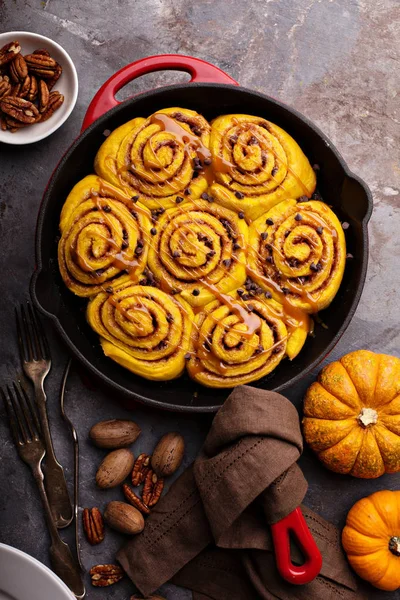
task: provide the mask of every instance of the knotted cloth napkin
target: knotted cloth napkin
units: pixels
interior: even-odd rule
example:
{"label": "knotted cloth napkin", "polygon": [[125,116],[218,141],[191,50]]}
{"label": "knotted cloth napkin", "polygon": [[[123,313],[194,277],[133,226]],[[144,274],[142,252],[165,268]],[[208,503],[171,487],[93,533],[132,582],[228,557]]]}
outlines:
{"label": "knotted cloth napkin", "polygon": [[[302,439],[297,411],[290,401],[276,393],[243,386],[235,389],[217,414],[198,458],[177,480],[148,517],[144,531],[130,541],[119,551],[117,558],[138,589],[146,596],[168,580],[193,590],[195,600],[294,600],[353,600],[362,598],[341,550],[338,529],[305,507],[301,508],[323,557],[322,572],[311,584],[296,586],[283,580],[277,571],[269,526],[283,518],[301,504],[308,485],[296,462],[302,452]],[[293,562],[301,563],[298,549],[292,548]]]}

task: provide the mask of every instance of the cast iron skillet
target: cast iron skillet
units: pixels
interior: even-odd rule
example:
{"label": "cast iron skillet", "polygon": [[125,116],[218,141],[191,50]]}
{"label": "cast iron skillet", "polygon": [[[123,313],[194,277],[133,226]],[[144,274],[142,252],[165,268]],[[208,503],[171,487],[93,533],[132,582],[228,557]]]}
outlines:
{"label": "cast iron skillet", "polygon": [[[325,202],[332,206],[341,221],[349,222],[349,227],[346,231],[347,251],[354,257],[347,261],[343,282],[333,302],[320,316],[327,328],[316,323],[315,337],[309,337],[302,351],[294,361],[283,360],[274,372],[251,385],[266,389],[281,391],[297,382],[320,362],[332,349],[348,326],[360,299],[366,274],[368,255],[367,224],[372,211],[372,197],[365,183],[351,173],[339,153],[321,131],[296,111],[265,95],[241,87],[231,78],[215,66],[195,58],[178,55],[163,55],[140,60],[122,69],[107,81],[95,96],[87,112],[80,137],[75,141],[61,160],[50,180],[44,195],[37,222],[36,247],[37,268],[31,281],[31,293],[36,306],[53,321],[58,331],[70,350],[88,370],[116,392],[136,401],[160,408],[179,411],[208,412],[216,411],[228,396],[229,390],[208,389],[194,383],[186,375],[171,382],[151,382],[134,375],[104,356],[97,336],[86,323],[85,314],[86,300],[75,297],[62,283],[57,264],[58,223],[61,208],[69,191],[83,177],[93,172],[94,156],[105,138],[105,131],[114,129],[134,117],[148,115],[165,107],[179,106],[196,110],[209,120],[224,113],[246,113],[263,117],[281,126],[297,140],[312,164],[319,163],[318,188]],[[167,69],[183,70],[193,75],[190,84],[172,85],[140,94],[122,103],[116,102],[115,95],[120,88],[133,79],[146,73]]]}

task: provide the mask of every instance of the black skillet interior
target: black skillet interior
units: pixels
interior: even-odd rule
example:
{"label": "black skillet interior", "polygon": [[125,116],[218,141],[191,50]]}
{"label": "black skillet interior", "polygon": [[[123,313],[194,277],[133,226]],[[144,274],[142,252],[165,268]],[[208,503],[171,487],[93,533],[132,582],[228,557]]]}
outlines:
{"label": "black skillet interior", "polygon": [[148,381],[132,374],[104,356],[97,336],[86,323],[85,314],[86,300],[75,297],[62,283],[57,264],[58,225],[61,208],[67,195],[75,183],[88,174],[92,173],[95,154],[105,138],[104,130],[112,130],[136,116],[146,116],[165,107],[178,106],[196,110],[210,120],[223,113],[245,113],[261,116],[283,127],[297,140],[312,164],[319,163],[318,188],[325,202],[331,205],[341,221],[349,222],[349,227],[346,231],[347,250],[354,258],[347,261],[343,282],[332,304],[320,316],[327,328],[316,322],[315,337],[309,337],[301,353],[293,362],[285,360],[268,376],[252,384],[256,387],[280,391],[295,383],[321,361],[335,345],[347,327],[359,301],[365,278],[368,256],[367,223],[372,210],[371,195],[365,184],[349,172],[342,158],[319,130],[298,113],[264,95],[230,85],[195,83],[167,87],[148,92],[126,101],[107,113],[90,126],[68,151],[54,172],[44,196],[38,219],[36,244],[37,270],[33,276],[31,289],[33,298],[39,308],[53,319],[58,330],[75,356],[95,375],[116,392],[157,407],[172,410],[205,412],[217,410],[229,394],[229,390],[208,389],[194,383],[186,375],[176,380],[161,383]]}

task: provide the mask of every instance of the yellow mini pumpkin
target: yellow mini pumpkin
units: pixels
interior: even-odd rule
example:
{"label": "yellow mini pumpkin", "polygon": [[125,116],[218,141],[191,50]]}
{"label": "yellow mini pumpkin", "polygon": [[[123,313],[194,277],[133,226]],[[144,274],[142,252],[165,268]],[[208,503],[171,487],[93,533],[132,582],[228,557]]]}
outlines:
{"label": "yellow mini pumpkin", "polygon": [[345,527],[342,534],[342,542],[350,564],[359,576],[368,581],[377,588],[388,591],[393,591],[400,588],[400,491],[390,491],[386,490],[377,492],[357,502],[348,513]]}
{"label": "yellow mini pumpkin", "polygon": [[328,364],[320,373],[317,382],[313,383],[307,391],[304,404],[303,430],[305,439],[326,467],[336,472],[362,478],[376,478],[385,473],[392,473],[400,471],[400,359],[396,357],[364,350],[359,350],[343,356],[339,361]]}

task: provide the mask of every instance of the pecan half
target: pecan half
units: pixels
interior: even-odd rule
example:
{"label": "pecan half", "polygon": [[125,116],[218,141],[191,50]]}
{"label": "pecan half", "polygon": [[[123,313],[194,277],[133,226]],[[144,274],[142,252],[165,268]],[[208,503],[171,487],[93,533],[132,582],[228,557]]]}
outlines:
{"label": "pecan half", "polygon": [[21,123],[30,124],[34,123],[38,120],[39,112],[37,108],[33,103],[21,98],[19,98],[12,96],[8,96],[0,101],[0,108],[3,112]]}
{"label": "pecan half", "polygon": [[64,96],[57,91],[50,92],[48,104],[46,109],[41,115],[41,122],[45,121],[50,118],[59,107],[63,104],[64,100]]}
{"label": "pecan half", "polygon": [[27,64],[29,71],[45,79],[51,79],[55,74],[55,69],[57,65],[56,61],[49,56],[41,54],[30,54],[25,56],[25,60]]}
{"label": "pecan half", "polygon": [[21,83],[17,83],[12,86],[11,93],[10,95],[12,96],[19,97],[19,95],[22,85]]}
{"label": "pecan half", "polygon": [[91,568],[90,573],[92,585],[98,587],[104,587],[112,585],[116,583],[121,580],[124,576],[124,571],[118,565],[106,564],[104,565],[97,565]]}
{"label": "pecan half", "polygon": [[45,81],[43,80],[39,80],[38,93],[39,109],[40,113],[46,112],[45,111],[49,102],[49,97],[50,95],[48,87]]}
{"label": "pecan half", "polygon": [[150,514],[150,510],[148,506],[141,500],[127,484],[123,484],[122,488],[125,497],[130,504],[131,504],[141,512],[146,515]]}
{"label": "pecan half", "polygon": [[91,509],[87,508],[83,509],[83,527],[86,537],[88,541],[91,545],[96,545],[103,541],[105,536],[105,531],[103,519],[101,513],[98,508],[95,507]]}
{"label": "pecan half", "polygon": [[16,55],[20,53],[21,47],[18,41],[14,41],[7,44],[0,49],[0,66],[4,65],[10,62],[14,59]]}
{"label": "pecan half", "polygon": [[27,77],[31,78],[30,79],[30,85],[29,90],[27,95],[27,99],[32,102],[36,99],[38,92],[38,83],[36,77],[33,75],[31,75]]}
{"label": "pecan half", "polygon": [[31,79],[32,78],[28,75],[25,79],[20,85],[18,96],[20,98],[25,98],[28,96],[30,88]]}
{"label": "pecan half", "polygon": [[0,100],[5,97],[11,94],[11,85],[9,79],[10,78],[6,75],[4,76],[0,76]]}
{"label": "pecan half", "polygon": [[61,65],[57,64],[54,75],[51,78],[47,79],[46,80],[49,90],[51,91],[55,84],[58,80],[60,77],[62,73],[62,69]]}
{"label": "pecan half", "polygon": [[18,130],[29,125],[30,124],[20,122],[20,121],[14,119],[8,115],[5,115],[5,121],[8,129],[10,129],[13,133]]}
{"label": "pecan half", "polygon": [[131,478],[132,478],[132,485],[136,486],[140,485],[145,479],[150,469],[150,461],[151,457],[145,453],[141,453],[137,458],[134,465]]}
{"label": "pecan half", "polygon": [[142,498],[144,503],[149,507],[155,506],[159,500],[161,496],[164,486],[164,479],[158,478],[154,471],[150,469],[146,477],[142,493]]}
{"label": "pecan half", "polygon": [[46,49],[37,49],[31,54],[39,55],[43,55],[49,57],[50,57],[50,54],[48,50]]}
{"label": "pecan half", "polygon": [[27,64],[23,56],[20,53],[15,56],[14,60],[10,63],[10,74],[12,79],[16,84],[20,81],[24,81],[28,74],[28,69]]}

